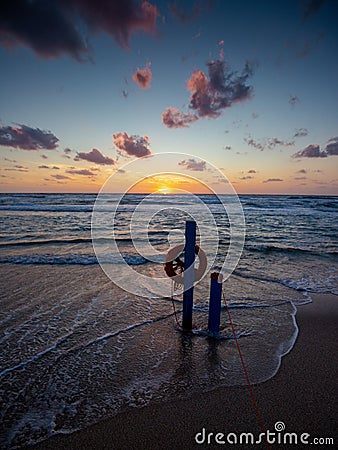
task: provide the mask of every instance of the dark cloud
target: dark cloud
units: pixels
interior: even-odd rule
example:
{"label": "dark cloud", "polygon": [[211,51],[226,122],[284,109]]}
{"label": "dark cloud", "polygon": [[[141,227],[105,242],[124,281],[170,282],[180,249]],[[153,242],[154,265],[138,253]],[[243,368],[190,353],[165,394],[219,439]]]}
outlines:
{"label": "dark cloud", "polygon": [[206,170],[206,162],[204,161],[196,161],[196,160],[192,158],[188,158],[190,159],[180,161],[178,164],[178,165],[182,166],[188,170],[195,171],[202,171]]}
{"label": "dark cloud", "polygon": [[282,182],[283,180],[284,179],[276,178],[270,178],[261,182],[263,183],[278,182]]}
{"label": "dark cloud", "polygon": [[[221,60],[208,62],[208,77],[202,70],[195,70],[187,82],[187,87],[190,92],[190,99],[189,108],[196,111],[197,115],[187,115],[178,111],[174,108],[168,108],[162,115],[163,123],[169,127],[174,128],[175,121],[171,120],[173,112],[180,127],[185,126],[198,118],[208,117],[209,118],[216,118],[220,116],[223,110],[232,106],[236,103],[251,99],[253,92],[253,87],[247,84],[249,77],[253,75],[254,64],[246,63],[241,73],[233,71]],[[188,120],[183,120],[186,115]],[[181,120],[183,114],[183,119]]]}
{"label": "dark cloud", "polygon": [[113,141],[115,146],[122,152],[124,152],[129,155],[138,157],[149,156],[151,153],[150,147],[149,149],[150,141],[147,136],[140,136],[134,135],[128,136],[127,132],[120,132],[113,135]]}
{"label": "dark cloud", "polygon": [[88,38],[83,35],[79,24],[84,22],[92,33],[105,33],[113,37],[121,47],[128,47],[131,34],[140,31],[151,33],[156,32],[156,20],[159,15],[158,9],[147,1],[140,2],[133,0],[114,1],[108,0],[61,0],[57,1],[37,0],[17,0],[15,1],[1,1],[0,6],[0,44],[6,47],[21,45],[28,46],[42,58],[56,58],[64,54],[68,55],[80,61],[88,58],[89,48],[87,44]]}
{"label": "dark cloud", "polygon": [[149,64],[143,69],[138,68],[136,72],[133,74],[132,78],[141,89],[148,89],[150,86],[152,78],[152,73],[150,69],[150,64]]}
{"label": "dark cloud", "polygon": [[282,146],[287,147],[292,146],[294,145],[294,141],[287,141],[281,140],[275,137],[273,138],[269,138],[267,141],[267,147],[268,149],[272,149],[276,147],[277,146]]}
{"label": "dark cloud", "polygon": [[256,170],[252,169],[250,170],[246,173],[252,174],[256,174],[257,173]]}
{"label": "dark cloud", "polygon": [[253,177],[249,175],[247,176],[241,177],[240,180],[248,180],[253,179]]}
{"label": "dark cloud", "polygon": [[306,137],[309,133],[308,129],[304,128],[299,128],[301,129],[296,129],[294,134],[293,137],[296,138],[302,137]]}
{"label": "dark cloud", "polygon": [[308,173],[307,172],[307,170],[305,169],[301,169],[297,171],[297,173],[304,174]]}
{"label": "dark cloud", "polygon": [[265,145],[262,144],[262,143],[251,138],[244,138],[245,141],[248,145],[253,147],[257,149],[258,150],[263,151],[265,149]]}
{"label": "dark cloud", "polygon": [[115,161],[111,158],[107,156],[104,156],[99,150],[94,148],[94,149],[87,153],[83,152],[78,152],[75,158],[74,159],[75,161],[84,160],[98,164],[103,165],[114,165]]}
{"label": "dark cloud", "polygon": [[230,146],[229,146],[222,147],[226,150],[230,150],[233,148]]}
{"label": "dark cloud", "polygon": [[86,169],[69,169],[71,170],[67,170],[66,173],[73,174],[81,175],[86,176],[93,176],[96,174],[90,170]]}
{"label": "dark cloud", "polygon": [[4,158],[3,157],[4,161],[15,163],[17,162],[17,160],[13,160],[5,157]]}
{"label": "dark cloud", "polygon": [[43,159],[47,159],[49,158],[45,155],[43,154],[39,156]]}
{"label": "dark cloud", "polygon": [[56,180],[60,180],[71,179],[70,177],[63,175],[55,174],[57,175],[52,175],[50,176],[56,179]]}
{"label": "dark cloud", "polygon": [[292,155],[293,158],[301,158],[305,157],[310,158],[321,158],[326,157],[328,156],[326,152],[325,151],[321,151],[320,146],[316,144],[311,144],[304,148],[305,149],[299,151]]}
{"label": "dark cloud", "polygon": [[305,20],[314,15],[320,10],[323,5],[323,4],[328,2],[328,0],[307,0],[303,5],[303,20]]}
{"label": "dark cloud", "polygon": [[262,151],[266,149],[273,149],[276,147],[287,147],[292,146],[294,145],[294,141],[288,141],[282,140],[276,137],[270,138],[265,138],[261,140],[254,140],[253,138],[249,137],[250,138],[245,138],[244,140],[248,145],[253,147],[257,149],[258,150]]}
{"label": "dark cloud", "polygon": [[65,154],[69,155],[71,152],[72,154],[72,150],[69,148],[65,148],[64,151]]}
{"label": "dark cloud", "polygon": [[295,95],[291,95],[290,94],[289,99],[288,101],[290,105],[293,109],[296,105],[296,104],[300,102],[299,98]]}
{"label": "dark cloud", "polygon": [[60,170],[60,168],[56,166],[49,166],[45,165],[41,165],[37,167],[40,169],[49,169],[56,170]]}
{"label": "dark cloud", "polygon": [[23,166],[16,166],[12,168],[5,168],[1,170],[8,171],[12,171],[23,172],[27,172],[29,171],[28,168],[24,168]]}
{"label": "dark cloud", "polygon": [[199,70],[194,71],[187,83],[187,86],[191,93],[190,104],[190,108],[196,111],[199,117],[207,117],[212,118],[219,117],[223,109],[231,107],[235,103],[247,100],[251,98],[253,93],[253,88],[247,84],[248,79],[253,73],[253,67],[248,62],[245,66],[241,74],[230,70],[223,61],[218,60],[208,63],[208,68],[209,80],[205,73]]}
{"label": "dark cloud", "polygon": [[326,146],[325,150],[328,155],[338,155],[338,137],[336,137],[330,139],[328,144]]}
{"label": "dark cloud", "polygon": [[176,109],[177,108],[169,107],[162,113],[162,120],[163,124],[170,128],[179,128],[188,127],[192,123],[199,119],[196,115],[188,113],[183,113]]}
{"label": "dark cloud", "polygon": [[16,127],[8,126],[0,126],[0,146],[4,146],[27,150],[35,150],[46,149],[51,150],[57,148],[59,139],[54,134],[49,131],[40,130],[39,128],[32,128],[22,124],[20,124]]}
{"label": "dark cloud", "polygon": [[304,180],[308,178],[306,177],[294,177],[294,180],[300,181],[298,180]]}

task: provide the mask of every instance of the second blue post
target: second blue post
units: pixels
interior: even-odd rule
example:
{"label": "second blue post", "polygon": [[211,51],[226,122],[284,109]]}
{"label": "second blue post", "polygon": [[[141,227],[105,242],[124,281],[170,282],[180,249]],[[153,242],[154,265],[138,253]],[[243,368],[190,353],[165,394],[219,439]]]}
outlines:
{"label": "second blue post", "polygon": [[183,329],[188,330],[192,330],[192,319],[193,299],[194,277],[195,248],[196,242],[196,221],[187,221],[185,231],[185,247],[184,270],[184,282],[183,305],[183,314],[182,325]]}
{"label": "second blue post", "polygon": [[210,334],[214,335],[219,333],[220,321],[221,306],[222,284],[222,276],[217,271],[211,274],[210,296],[209,305],[209,313],[208,326],[208,330]]}

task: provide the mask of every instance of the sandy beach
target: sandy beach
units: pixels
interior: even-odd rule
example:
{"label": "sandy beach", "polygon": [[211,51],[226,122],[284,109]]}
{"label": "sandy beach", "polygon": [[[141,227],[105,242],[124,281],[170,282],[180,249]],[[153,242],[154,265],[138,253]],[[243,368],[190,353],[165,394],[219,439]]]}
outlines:
{"label": "sandy beach", "polygon": [[[69,435],[57,435],[33,448],[40,449],[65,449],[69,450],[82,449],[183,449],[206,448],[267,448],[266,444],[245,445],[217,444],[215,440],[215,433],[224,433],[218,439],[222,442],[231,433],[251,433],[258,439],[260,428],[247,386],[242,387],[222,388],[209,392],[196,394],[187,399],[155,404],[139,409],[131,409],[126,412]],[[253,387],[257,402],[266,430],[274,433],[276,421],[285,423],[284,433],[297,433],[298,445],[271,444],[271,448],[305,448],[306,444],[300,443],[300,437],[304,432],[309,434],[303,438],[314,446],[316,438],[332,438],[337,442],[337,414],[336,395],[337,383],[335,375],[337,364],[336,344],[338,309],[337,297],[329,295],[313,295],[313,303],[298,307],[297,318],[299,333],[295,346],[289,354],[284,357],[279,371],[273,379]],[[206,435],[213,432],[208,445],[206,436],[204,443],[196,444],[195,435],[202,432],[204,427]],[[321,448],[334,448],[328,440]],[[203,433],[197,436],[203,440]]]}

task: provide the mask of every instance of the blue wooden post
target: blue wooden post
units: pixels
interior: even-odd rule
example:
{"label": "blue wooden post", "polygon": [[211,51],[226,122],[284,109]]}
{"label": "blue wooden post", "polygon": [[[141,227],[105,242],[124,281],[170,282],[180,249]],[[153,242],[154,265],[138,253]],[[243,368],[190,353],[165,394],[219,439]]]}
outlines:
{"label": "blue wooden post", "polygon": [[184,273],[184,282],[183,305],[183,316],[182,325],[183,329],[190,330],[192,329],[192,318],[193,298],[194,276],[195,247],[196,243],[196,221],[187,221],[185,231],[185,250]]}
{"label": "blue wooden post", "polygon": [[219,334],[220,319],[221,307],[222,283],[222,277],[219,273],[215,272],[211,274],[210,296],[209,307],[208,330],[210,334]]}

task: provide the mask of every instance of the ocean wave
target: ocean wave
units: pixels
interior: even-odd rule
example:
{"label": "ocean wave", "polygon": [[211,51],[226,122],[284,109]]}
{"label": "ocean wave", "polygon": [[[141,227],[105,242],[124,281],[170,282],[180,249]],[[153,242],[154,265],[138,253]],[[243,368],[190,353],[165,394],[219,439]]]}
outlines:
{"label": "ocean wave", "polygon": [[258,274],[244,273],[241,270],[237,269],[232,274],[241,278],[249,279],[271,283],[276,283],[291,289],[303,293],[308,299],[308,293],[314,293],[329,294],[338,295],[337,281],[337,277],[334,275],[328,275],[324,278],[314,277],[303,277],[299,279],[275,278]]}
{"label": "ocean wave", "polygon": [[[20,241],[9,241],[0,243],[0,247],[22,247],[37,246],[60,245],[68,245],[92,243],[92,237],[86,237],[84,238],[55,239],[36,240]],[[132,242],[132,238],[128,237],[109,237],[105,238],[96,238],[94,243],[101,244],[107,244],[113,241],[124,242]]]}
{"label": "ocean wave", "polygon": [[[40,255],[18,256],[9,256],[0,258],[0,264],[6,263],[15,264],[22,264],[55,265],[89,265],[98,264],[97,256],[89,255],[82,255],[68,254],[66,255]],[[123,258],[126,263],[130,265],[141,265],[146,263],[149,261],[140,255],[124,255]],[[119,258],[107,257],[108,259],[101,261],[108,264],[120,263],[121,259]]]}
{"label": "ocean wave", "polygon": [[[18,203],[16,204],[0,205],[0,210],[5,211],[42,212],[92,212],[93,208],[93,204],[89,205],[67,205],[63,204],[57,205],[51,205],[45,204],[47,205],[32,203],[24,203],[22,204]],[[112,209],[106,209],[108,212]]]}
{"label": "ocean wave", "polygon": [[271,253],[276,252],[297,254],[301,255],[305,253],[310,254],[322,256],[328,255],[329,256],[338,256],[338,251],[322,251],[322,252],[309,249],[300,248],[294,247],[280,247],[275,245],[263,244],[258,244],[256,245],[245,245],[245,249],[249,251],[256,252]]}

